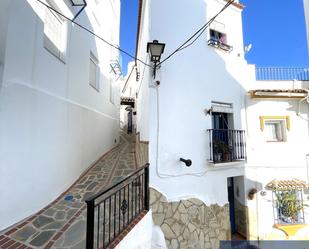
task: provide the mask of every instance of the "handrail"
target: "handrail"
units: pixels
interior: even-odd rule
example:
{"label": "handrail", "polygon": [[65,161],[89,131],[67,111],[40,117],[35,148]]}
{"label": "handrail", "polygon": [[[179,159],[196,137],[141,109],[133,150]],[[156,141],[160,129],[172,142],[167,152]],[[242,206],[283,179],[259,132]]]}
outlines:
{"label": "handrail", "polygon": [[86,240],[86,249],[95,249],[107,248],[134,220],[138,215],[145,211],[149,210],[149,162],[143,166],[126,176],[126,177],[115,184],[106,187],[99,192],[86,199],[87,209]]}
{"label": "handrail", "polygon": [[237,129],[207,129],[207,131],[243,131],[245,130]]}
{"label": "handrail", "polygon": [[85,200],[86,203],[90,202],[99,197],[103,195],[109,191],[120,185],[124,182],[126,181],[135,175],[142,171],[150,165],[151,164],[147,163],[143,166],[142,166],[137,170],[133,172],[128,175],[123,179],[117,183],[106,187],[102,190],[99,192],[91,196]]}

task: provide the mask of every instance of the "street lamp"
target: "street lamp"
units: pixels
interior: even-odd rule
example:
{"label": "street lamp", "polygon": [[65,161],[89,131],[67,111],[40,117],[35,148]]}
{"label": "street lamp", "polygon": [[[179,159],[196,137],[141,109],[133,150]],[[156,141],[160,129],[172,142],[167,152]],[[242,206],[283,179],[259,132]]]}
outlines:
{"label": "street lamp", "polygon": [[147,53],[151,54],[150,55],[150,59],[154,64],[154,79],[156,75],[156,71],[158,62],[160,62],[161,56],[162,55],[164,51],[165,45],[164,43],[159,43],[158,40],[153,40],[153,42],[148,42],[147,47]]}

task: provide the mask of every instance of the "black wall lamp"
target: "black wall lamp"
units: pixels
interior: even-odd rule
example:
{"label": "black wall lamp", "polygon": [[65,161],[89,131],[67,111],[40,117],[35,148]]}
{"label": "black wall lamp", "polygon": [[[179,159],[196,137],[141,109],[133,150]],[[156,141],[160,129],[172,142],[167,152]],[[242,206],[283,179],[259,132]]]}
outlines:
{"label": "black wall lamp", "polygon": [[186,159],[180,158],[180,161],[184,163],[185,163],[186,166],[189,167],[192,165],[192,161],[190,159]]}
{"label": "black wall lamp", "polygon": [[160,63],[161,55],[164,53],[165,45],[164,43],[159,43],[158,40],[153,40],[153,42],[148,42],[147,47],[147,53],[151,54],[150,55],[150,59],[154,64],[154,70],[153,75],[155,79],[156,76],[156,71],[159,61]]}

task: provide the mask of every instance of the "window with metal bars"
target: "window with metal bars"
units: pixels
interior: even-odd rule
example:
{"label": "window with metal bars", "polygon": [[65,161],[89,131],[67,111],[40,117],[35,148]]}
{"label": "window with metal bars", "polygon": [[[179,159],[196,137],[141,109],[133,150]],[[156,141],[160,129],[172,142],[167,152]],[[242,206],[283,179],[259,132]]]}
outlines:
{"label": "window with metal bars", "polygon": [[302,190],[292,189],[294,190],[277,190],[273,191],[273,200],[274,216],[274,220],[275,224],[281,225],[288,224],[301,224],[305,223],[304,213],[303,206],[303,197]]}

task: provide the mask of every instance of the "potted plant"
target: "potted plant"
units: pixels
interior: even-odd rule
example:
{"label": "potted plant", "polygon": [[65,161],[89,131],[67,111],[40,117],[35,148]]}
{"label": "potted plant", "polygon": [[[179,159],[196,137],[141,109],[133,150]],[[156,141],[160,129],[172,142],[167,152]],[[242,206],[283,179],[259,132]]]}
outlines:
{"label": "potted plant", "polygon": [[217,162],[218,161],[229,161],[230,159],[230,155],[231,151],[228,145],[224,141],[220,140],[214,140],[213,145],[214,143],[214,156]]}
{"label": "potted plant", "polygon": [[299,213],[303,208],[303,206],[301,202],[297,199],[297,194],[296,196],[295,190],[287,190],[289,191],[285,191],[277,193],[276,192],[278,210],[281,220],[285,222],[290,224],[294,224],[299,223],[298,218]]}

